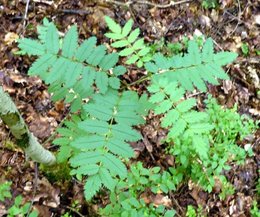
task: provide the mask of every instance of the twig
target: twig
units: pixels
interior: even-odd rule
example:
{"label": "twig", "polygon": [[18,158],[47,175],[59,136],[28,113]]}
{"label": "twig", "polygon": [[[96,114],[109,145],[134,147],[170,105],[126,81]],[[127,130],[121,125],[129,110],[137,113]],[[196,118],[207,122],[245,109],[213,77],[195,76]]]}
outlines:
{"label": "twig", "polygon": [[[179,204],[177,200],[176,200],[174,196],[170,191],[170,196],[172,200],[182,213],[184,213],[183,209],[182,208]],[[177,213],[175,214],[179,217],[181,217],[181,215]]]}
{"label": "twig", "polygon": [[140,0],[132,1],[131,0],[126,2],[122,2],[114,0],[105,0],[105,2],[110,3],[117,4],[117,5],[129,7],[132,4],[144,4],[155,7],[162,9],[168,8],[173,6],[185,3],[191,2],[193,0],[181,0],[176,2],[174,1],[170,1],[170,3],[166,4],[159,4],[153,3],[149,1],[145,1],[145,0],[144,1]]}
{"label": "twig", "polygon": [[86,15],[91,14],[91,12],[86,10],[82,10],[78,9],[80,10],[74,9],[62,9],[57,12],[68,14],[73,14]]}
{"label": "twig", "polygon": [[[51,134],[49,138],[45,140],[42,144],[42,146],[45,146],[48,142],[53,140],[58,133],[56,130],[55,132]],[[69,116],[69,112],[62,120],[58,125],[56,128],[56,129],[62,126]]]}
{"label": "twig", "polygon": [[240,0],[237,0],[238,6],[238,16],[237,20],[238,20],[236,25],[234,29],[230,34],[231,35],[235,32],[238,27],[239,23],[240,25],[241,15],[241,9]]}
{"label": "twig", "polygon": [[23,23],[23,28],[25,29],[27,18],[29,6],[30,0],[27,0],[26,2],[26,6],[24,15],[23,20],[24,18]]}
{"label": "twig", "polygon": [[35,175],[34,180],[33,195],[33,197],[32,197],[30,205],[27,211],[27,213],[26,217],[29,217],[31,212],[32,206],[33,205],[36,194],[36,192],[38,184],[38,165],[36,161],[34,164]]}
{"label": "twig", "polygon": [[73,212],[80,216],[81,217],[86,217],[74,208],[69,206],[64,206],[69,209]]}
{"label": "twig", "polygon": [[53,1],[43,0],[33,0],[33,2],[38,3],[40,3],[50,5],[51,5],[55,3]]}

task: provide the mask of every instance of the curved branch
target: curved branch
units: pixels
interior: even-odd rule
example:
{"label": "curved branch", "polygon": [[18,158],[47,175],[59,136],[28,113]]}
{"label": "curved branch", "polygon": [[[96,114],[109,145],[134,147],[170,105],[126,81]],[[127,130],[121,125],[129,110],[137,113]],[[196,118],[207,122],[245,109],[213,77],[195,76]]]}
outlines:
{"label": "curved branch", "polygon": [[52,165],[55,164],[56,160],[55,156],[49,151],[43,148],[36,138],[29,130],[20,114],[11,98],[8,94],[4,92],[3,88],[0,85],[0,117],[5,125],[6,124],[17,141],[17,145],[25,151],[26,155],[36,162],[41,163],[48,165]]}

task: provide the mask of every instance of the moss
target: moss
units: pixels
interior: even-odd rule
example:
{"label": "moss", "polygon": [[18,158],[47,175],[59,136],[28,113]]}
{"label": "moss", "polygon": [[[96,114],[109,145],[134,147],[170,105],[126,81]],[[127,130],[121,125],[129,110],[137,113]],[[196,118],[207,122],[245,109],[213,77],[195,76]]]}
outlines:
{"label": "moss", "polygon": [[52,183],[62,182],[67,180],[67,181],[71,179],[70,170],[69,166],[67,162],[60,164],[56,164],[52,166],[41,165],[40,168],[43,172],[47,179]]}

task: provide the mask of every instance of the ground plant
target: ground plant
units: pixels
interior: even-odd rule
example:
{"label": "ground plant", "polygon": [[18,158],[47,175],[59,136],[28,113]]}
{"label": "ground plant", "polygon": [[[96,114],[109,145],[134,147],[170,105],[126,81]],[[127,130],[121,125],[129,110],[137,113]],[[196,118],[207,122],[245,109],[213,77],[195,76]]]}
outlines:
{"label": "ground plant", "polygon": [[[191,181],[206,191],[211,192],[215,185],[216,181],[221,182],[223,186],[219,195],[222,200],[235,191],[222,172],[230,169],[229,163],[243,164],[246,155],[252,155],[252,150],[241,147],[236,143],[254,132],[257,126],[250,118],[238,114],[236,107],[229,109],[221,107],[211,95],[207,95],[207,84],[218,85],[221,79],[230,79],[223,67],[235,60],[238,54],[231,52],[214,52],[213,42],[212,38],[188,39],[185,46],[181,44],[170,44],[166,52],[157,52],[157,48],[145,43],[144,38],[140,37],[140,29],[133,29],[133,21],[129,20],[122,27],[109,17],[104,17],[109,30],[105,35],[110,41],[110,52],[105,45],[98,45],[96,37],[91,37],[83,41],[79,40],[76,26],[71,26],[64,36],[60,36],[57,28],[54,23],[44,19],[43,24],[37,27],[38,39],[22,38],[18,40],[19,54],[37,57],[27,73],[31,76],[39,76],[47,85],[53,101],[64,100],[70,107],[70,112],[61,127],[56,130],[58,135],[52,143],[60,147],[56,155],[58,164],[69,164],[71,177],[75,177],[84,184],[84,194],[87,201],[91,201],[95,196],[105,190],[109,197],[108,203],[98,211],[101,216],[162,216],[169,217],[175,215],[175,210],[165,205],[160,205],[145,201],[143,197],[147,192],[151,194],[168,196],[169,192],[174,192],[180,185],[184,185]],[[146,124],[146,119],[149,113],[156,115],[160,118],[160,127],[167,132],[166,138],[161,140],[166,152],[174,157],[174,166],[167,168],[153,167],[147,168],[140,162],[131,159],[134,155],[134,151],[128,142],[142,141],[142,136],[136,127]],[[145,71],[145,75],[138,81],[148,83],[146,94],[141,94],[133,90],[130,84],[123,83],[121,78],[129,72],[128,65],[136,65],[140,70]],[[194,91],[199,92],[204,98],[203,107],[199,106],[196,98],[192,96]],[[189,207],[187,211],[187,216],[194,216],[202,211]]]}

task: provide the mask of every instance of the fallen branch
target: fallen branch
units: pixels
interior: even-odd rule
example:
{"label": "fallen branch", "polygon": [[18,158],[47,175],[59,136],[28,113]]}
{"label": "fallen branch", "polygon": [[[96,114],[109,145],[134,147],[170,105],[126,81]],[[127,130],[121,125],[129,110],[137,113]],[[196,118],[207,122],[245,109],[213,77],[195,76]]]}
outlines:
{"label": "fallen branch", "polygon": [[17,145],[24,150],[26,155],[36,162],[41,163],[48,165],[52,165],[55,164],[56,160],[55,156],[49,151],[43,148],[36,138],[28,129],[22,117],[16,107],[16,106],[8,94],[4,92],[3,88],[0,85],[0,117],[4,124],[8,126],[12,134],[17,140]]}
{"label": "fallen branch", "polygon": [[131,0],[126,2],[122,2],[114,0],[105,0],[106,3],[110,3],[122,6],[124,6],[128,7],[132,4],[144,4],[155,7],[162,9],[168,8],[174,6],[192,1],[193,0],[187,0],[175,1],[177,2],[173,1],[169,1],[171,2],[167,4],[159,4],[153,3],[149,1],[145,1],[145,0],[144,1],[140,0],[132,1]]}

